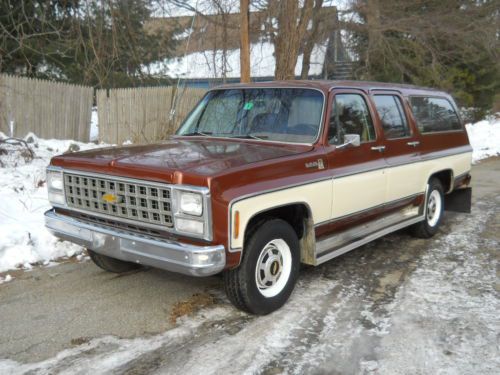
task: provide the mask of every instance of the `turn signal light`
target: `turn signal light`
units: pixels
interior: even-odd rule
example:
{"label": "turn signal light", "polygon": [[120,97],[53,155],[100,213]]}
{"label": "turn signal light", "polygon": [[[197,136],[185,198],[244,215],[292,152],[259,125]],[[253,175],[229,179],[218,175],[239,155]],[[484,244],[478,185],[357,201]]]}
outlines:
{"label": "turn signal light", "polygon": [[235,211],[234,216],[234,239],[236,239],[239,237],[239,233],[240,219],[239,211]]}

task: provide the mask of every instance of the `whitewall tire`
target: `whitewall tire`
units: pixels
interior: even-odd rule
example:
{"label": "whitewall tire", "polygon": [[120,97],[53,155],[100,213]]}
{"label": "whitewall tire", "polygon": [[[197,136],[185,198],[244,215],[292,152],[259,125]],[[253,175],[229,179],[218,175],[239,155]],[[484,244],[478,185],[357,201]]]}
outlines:
{"label": "whitewall tire", "polygon": [[433,236],[437,233],[443,219],[444,207],[444,193],[442,185],[439,179],[435,178],[431,178],[429,181],[426,198],[424,209],[424,220],[416,224],[411,227],[412,233],[415,237],[422,238],[429,238]]}
{"label": "whitewall tire", "polygon": [[293,228],[286,221],[279,219],[270,219],[256,225],[246,238],[240,267],[224,272],[224,284],[227,296],[236,307],[244,311],[260,315],[268,314],[278,309],[287,301],[293,290],[297,280],[300,266],[300,254],[299,241]]}

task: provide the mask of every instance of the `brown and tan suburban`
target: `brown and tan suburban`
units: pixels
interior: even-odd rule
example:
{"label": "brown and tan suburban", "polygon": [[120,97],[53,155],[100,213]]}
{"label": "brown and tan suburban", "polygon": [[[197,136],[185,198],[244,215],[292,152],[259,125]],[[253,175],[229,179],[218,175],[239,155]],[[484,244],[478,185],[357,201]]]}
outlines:
{"label": "brown and tan suburban", "polygon": [[282,306],[293,292],[301,264],[318,265],[389,233],[408,226],[416,237],[429,238],[437,232],[445,209],[470,213],[471,198],[470,175],[472,150],[453,99],[442,91],[411,86],[358,81],[277,81],[266,83],[224,85],[210,90],[189,115],[174,136],[156,144],[115,147],[62,155],[53,158],[47,171],[49,198],[54,208],[46,213],[46,225],[56,236],[86,246],[93,261],[108,272],[124,272],[143,265],[196,276],[206,276],[222,273],[228,299],[238,308],[256,314],[267,314]]}

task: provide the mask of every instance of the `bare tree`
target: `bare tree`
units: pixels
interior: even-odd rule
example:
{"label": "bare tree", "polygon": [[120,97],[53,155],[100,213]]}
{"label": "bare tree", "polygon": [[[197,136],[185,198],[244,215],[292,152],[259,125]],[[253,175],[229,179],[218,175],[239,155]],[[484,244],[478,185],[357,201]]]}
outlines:
{"label": "bare tree", "polygon": [[278,1],[274,0],[269,2],[271,10],[276,10],[277,20],[277,27],[274,31],[273,40],[275,48],[275,58],[276,62],[275,73],[275,79],[280,80],[295,79],[295,69],[300,49],[308,24],[311,19],[314,0],[304,0],[303,7],[299,7],[299,0],[284,0]]}
{"label": "bare tree", "polygon": [[303,53],[303,57],[301,73],[301,79],[307,79],[309,74],[311,59],[311,55],[314,47],[317,42],[320,28],[319,28],[321,21],[321,9],[323,5],[323,0],[315,0],[311,22],[311,26],[310,30],[307,30],[304,43]]}
{"label": "bare tree", "polygon": [[240,0],[241,29],[240,34],[241,34],[240,43],[240,60],[241,82],[250,82],[250,51],[249,28],[249,0]]}
{"label": "bare tree", "polygon": [[463,105],[486,107],[491,105],[491,99],[500,89],[500,43],[499,0],[449,0],[445,2],[434,0],[354,0],[352,10],[358,15],[357,20],[343,25],[354,33],[354,44],[361,63],[357,78],[398,82],[404,82],[437,87],[451,91]]}

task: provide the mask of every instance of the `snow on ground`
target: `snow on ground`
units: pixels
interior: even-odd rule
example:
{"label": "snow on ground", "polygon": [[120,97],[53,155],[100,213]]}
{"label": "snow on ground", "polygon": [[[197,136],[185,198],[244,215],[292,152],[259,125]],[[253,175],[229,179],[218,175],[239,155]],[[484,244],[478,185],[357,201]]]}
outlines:
{"label": "snow on ground", "polygon": [[14,278],[9,274],[8,274],[4,277],[0,276],[0,284],[12,281]]}
{"label": "snow on ground", "polygon": [[90,136],[90,141],[93,142],[98,140],[99,131],[98,122],[98,114],[97,107],[93,107],[92,110],[91,117]]}
{"label": "snow on ground", "polygon": [[[52,260],[62,257],[68,257],[81,252],[82,248],[68,242],[60,242],[45,229],[43,213],[51,207],[47,199],[45,169],[52,157],[67,151],[70,147],[82,150],[100,147],[92,143],[87,144],[68,140],[47,140],[39,139],[34,135],[30,134],[25,139],[30,140],[29,146],[35,154],[35,158],[31,161],[25,161],[26,153],[24,147],[18,147],[2,145],[2,149],[7,150],[7,154],[0,155],[0,272],[20,267],[29,268],[35,263],[43,263],[47,264]],[[4,134],[0,133],[0,138],[5,138]]]}
{"label": "snow on ground", "polygon": [[388,306],[391,325],[390,334],[383,336],[378,348],[377,374],[395,374],[403,367],[407,373],[448,374],[498,374],[500,359],[498,355],[498,334],[500,327],[499,311],[500,303],[495,287],[496,275],[495,249],[499,243],[490,237],[484,229],[498,217],[498,204],[500,200],[489,202],[477,202],[472,217],[467,220],[456,220],[448,234],[442,236],[434,241],[434,245],[422,258],[418,267],[409,279],[397,293],[393,303]]}
{"label": "snow on ground", "polygon": [[[150,74],[161,75],[167,75],[172,77],[191,78],[218,78],[222,77],[223,56],[222,50],[211,51],[209,50],[204,52],[198,52],[187,55],[181,58],[166,59],[165,61],[153,63],[143,67],[144,71]],[[274,76],[275,67],[274,44],[269,42],[263,41],[264,42],[251,44],[251,77],[270,77]],[[226,51],[226,68],[225,76],[228,78],[236,78],[240,76],[240,49]],[[311,55],[311,65],[309,75],[318,75],[322,72],[326,51],[326,43],[324,44],[316,44]],[[303,55],[301,53],[298,58],[295,70],[296,76],[300,75],[302,64]]]}
{"label": "snow on ground", "polygon": [[475,163],[482,159],[498,155],[500,155],[500,113],[497,114],[486,119],[473,124],[467,124],[466,127],[471,145],[473,148],[473,162]]}

